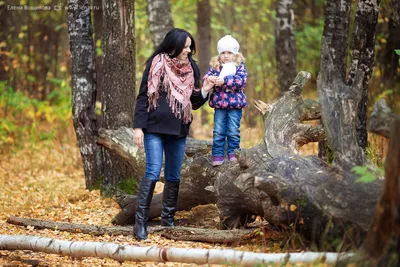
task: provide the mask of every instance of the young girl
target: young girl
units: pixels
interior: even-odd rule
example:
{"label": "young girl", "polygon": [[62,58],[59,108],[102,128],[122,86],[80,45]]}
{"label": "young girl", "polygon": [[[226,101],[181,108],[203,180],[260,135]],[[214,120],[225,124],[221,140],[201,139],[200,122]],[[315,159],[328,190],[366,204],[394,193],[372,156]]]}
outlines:
{"label": "young girl", "polygon": [[245,59],[239,51],[239,43],[231,35],[227,35],[218,40],[217,48],[219,55],[213,58],[210,63],[211,67],[203,78],[204,81],[214,84],[213,92],[210,97],[209,105],[215,109],[214,119],[213,140],[212,152],[213,160],[213,166],[218,166],[224,163],[225,144],[227,141],[227,152],[229,161],[236,161],[237,158],[233,151],[240,148],[240,122],[242,115],[242,109],[248,105],[243,91],[245,87],[247,79],[247,72],[244,64]]}

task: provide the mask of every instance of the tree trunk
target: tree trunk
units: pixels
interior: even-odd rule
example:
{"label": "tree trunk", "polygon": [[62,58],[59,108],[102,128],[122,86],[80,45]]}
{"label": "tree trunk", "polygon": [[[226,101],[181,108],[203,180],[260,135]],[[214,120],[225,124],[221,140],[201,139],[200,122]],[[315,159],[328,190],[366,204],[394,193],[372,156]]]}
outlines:
{"label": "tree trunk", "polygon": [[367,145],[367,119],[368,97],[368,84],[373,70],[375,50],[375,35],[379,11],[380,0],[374,1],[360,0],[358,3],[355,19],[355,28],[353,33],[352,62],[350,67],[349,76],[347,80],[347,85],[352,87],[357,70],[363,75],[362,84],[360,87],[361,99],[358,105],[357,120],[356,124],[357,138],[358,145],[362,148],[365,149]]}
{"label": "tree trunk", "polygon": [[362,96],[360,87],[363,79],[362,74],[356,76],[352,86],[346,86],[345,81],[347,50],[348,25],[351,2],[350,0],[340,1],[327,1],[325,25],[321,45],[321,51],[320,70],[317,81],[319,100],[322,109],[321,115],[324,127],[327,135],[327,139],[330,147],[334,153],[334,163],[349,170],[355,165],[361,165],[364,161],[364,155],[362,150],[358,144],[355,130],[357,118],[357,108]]}
{"label": "tree trunk", "polygon": [[102,59],[102,55],[97,52],[97,45],[100,40],[101,43],[102,37],[103,16],[102,1],[100,0],[92,0],[94,8],[93,11],[94,26],[95,46],[95,70],[96,92],[96,100],[100,102],[101,102],[101,97],[103,89],[103,82]]}
{"label": "tree trunk", "polygon": [[[103,73],[104,73],[102,101],[102,128],[115,129],[122,126],[131,127],[133,124],[133,116],[135,104],[135,50],[134,27],[134,1],[127,1],[105,0],[103,4]],[[118,188],[121,180],[131,178],[133,170],[127,165],[120,161],[118,158],[107,151],[103,151],[104,163],[104,175],[102,192],[107,194],[109,187]]]}
{"label": "tree trunk", "polygon": [[[6,2],[0,2],[0,43],[5,42],[6,42],[7,38],[7,30],[9,27],[7,22],[7,18],[12,15],[10,14],[13,12],[7,12],[7,7],[5,3]],[[0,47],[0,81],[8,81],[7,73],[6,69],[7,63],[7,58],[4,47]]]}
{"label": "tree trunk", "polygon": [[[79,145],[82,158],[86,184],[86,188],[90,189],[96,182],[99,176],[99,170],[97,160],[97,156],[98,148],[95,142],[97,134],[97,126],[95,112],[95,102],[96,92],[93,77],[93,51],[92,27],[90,13],[90,0],[68,0],[68,23],[72,68],[72,77],[71,81],[72,93],[72,110],[73,122]],[[86,9],[82,8],[74,8],[74,6],[87,7]]]}
{"label": "tree trunk", "polygon": [[393,10],[393,16],[397,25],[397,28],[400,28],[400,5],[399,1],[395,0],[392,0],[391,2]]}
{"label": "tree trunk", "polygon": [[399,266],[400,252],[400,162],[400,131],[400,116],[394,116],[391,131],[389,144],[385,164],[385,180],[383,188],[375,213],[373,220],[362,248],[354,257],[339,262],[338,266],[349,266],[348,263],[356,263],[360,266],[371,266],[394,267]]}
{"label": "tree trunk", "polygon": [[332,263],[336,262],[338,258],[347,258],[353,254],[321,253],[310,252],[302,253],[279,253],[273,254],[246,252],[227,249],[200,249],[180,248],[146,247],[123,245],[112,243],[68,241],[32,236],[21,236],[0,235],[0,250],[27,250],[73,257],[80,259],[84,257],[111,258],[119,262],[127,261],[142,262],[174,262],[198,264],[222,264],[248,266],[263,265],[272,262],[277,262],[282,264],[287,262],[294,263],[298,262],[311,263],[322,260],[327,263]]}
{"label": "tree trunk", "polygon": [[[226,228],[236,228],[251,220],[252,215],[260,215],[272,224],[283,227],[294,227],[307,238],[318,242],[330,235],[337,238],[351,227],[355,243],[360,243],[362,236],[368,228],[382,183],[381,178],[370,184],[354,182],[359,178],[345,165],[330,166],[315,156],[302,157],[298,156],[298,148],[309,142],[316,142],[325,138],[325,132],[321,126],[314,127],[310,124],[302,124],[303,121],[320,119],[321,111],[317,102],[301,98],[301,89],[311,75],[305,72],[300,72],[289,90],[275,103],[268,105],[260,101],[256,101],[256,106],[264,116],[264,134],[261,144],[249,149],[242,149],[238,155],[240,159],[235,163],[228,163],[218,167],[212,167],[209,154],[196,153],[191,157],[186,157],[181,171],[181,184],[178,201],[178,210],[187,209],[201,204],[216,203],[219,210],[222,223]],[[132,129],[121,128],[117,130],[100,130],[99,143],[118,154],[137,170],[144,170],[144,153],[131,143]],[[136,196],[120,194],[116,199],[122,210],[113,221],[117,224],[133,224],[136,205]],[[153,198],[149,218],[160,216],[162,194],[156,194]]]}
{"label": "tree trunk", "polygon": [[386,86],[384,86],[388,89],[394,88],[395,85],[400,82],[400,75],[397,70],[399,67],[399,59],[398,61],[399,56],[395,53],[395,49],[400,49],[400,24],[396,24],[394,16],[395,16],[394,10],[392,16],[393,17],[389,18],[388,27],[388,37],[386,38],[387,42],[383,54],[382,62],[383,66],[383,81]]}
{"label": "tree trunk", "polygon": [[[376,211],[375,217],[367,236],[364,246],[367,253],[374,262],[379,262],[378,266],[398,266],[400,257],[400,170],[400,139],[398,138],[400,135],[400,117],[397,116],[394,120],[391,132],[391,137],[389,143],[385,164],[385,181],[383,189]],[[398,260],[396,262],[392,261],[396,259]]]}
{"label": "tree trunk", "polygon": [[[201,74],[205,74],[209,68],[209,64],[211,57],[211,6],[209,0],[197,0],[197,41],[197,47],[200,72]],[[208,123],[208,114],[207,110],[203,108],[201,111],[201,121],[202,125]]]}
{"label": "tree trunk", "polygon": [[170,0],[147,0],[147,7],[149,19],[151,36],[153,41],[154,46],[157,47],[162,41],[165,36],[174,26],[171,13]]}
{"label": "tree trunk", "polygon": [[206,73],[209,68],[209,64],[211,57],[211,8],[209,0],[197,0],[197,47],[200,73]]}
{"label": "tree trunk", "polygon": [[276,59],[277,65],[278,79],[280,94],[283,95],[289,88],[293,80],[296,75],[296,46],[294,34],[294,19],[293,0],[279,0],[277,3],[276,13],[276,17],[275,36],[276,36],[275,43]]}

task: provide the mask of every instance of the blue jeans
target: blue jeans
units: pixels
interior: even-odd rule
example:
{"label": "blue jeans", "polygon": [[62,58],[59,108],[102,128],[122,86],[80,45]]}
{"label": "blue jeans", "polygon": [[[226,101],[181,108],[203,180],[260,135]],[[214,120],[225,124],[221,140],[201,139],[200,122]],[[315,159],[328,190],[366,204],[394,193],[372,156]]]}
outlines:
{"label": "blue jeans", "polygon": [[224,156],[225,143],[227,142],[227,151],[228,155],[233,154],[235,149],[240,149],[240,122],[242,115],[242,109],[215,109],[214,120],[213,137],[212,156]]}
{"label": "blue jeans", "polygon": [[186,136],[182,137],[178,137],[173,135],[153,133],[144,133],[144,145],[146,157],[146,164],[145,177],[153,181],[158,181],[161,173],[163,157],[163,153],[165,153],[165,157],[164,176],[166,181],[176,182],[180,180],[181,169],[183,161],[186,141]]}

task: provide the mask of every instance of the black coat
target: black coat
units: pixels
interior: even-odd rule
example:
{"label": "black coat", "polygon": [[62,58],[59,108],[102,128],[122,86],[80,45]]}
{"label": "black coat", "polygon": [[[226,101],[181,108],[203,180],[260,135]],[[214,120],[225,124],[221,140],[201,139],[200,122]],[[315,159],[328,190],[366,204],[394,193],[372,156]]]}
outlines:
{"label": "black coat", "polygon": [[[144,72],[140,87],[140,90],[136,100],[136,107],[134,117],[134,128],[141,128],[145,131],[155,133],[157,133],[184,136],[188,135],[189,131],[190,123],[186,124],[180,119],[176,118],[170,108],[166,97],[168,92],[160,92],[157,109],[148,111],[148,88],[147,84],[150,66],[152,64],[148,64]],[[208,99],[203,97],[200,90],[193,90],[190,100],[191,101],[193,110],[200,108]]]}

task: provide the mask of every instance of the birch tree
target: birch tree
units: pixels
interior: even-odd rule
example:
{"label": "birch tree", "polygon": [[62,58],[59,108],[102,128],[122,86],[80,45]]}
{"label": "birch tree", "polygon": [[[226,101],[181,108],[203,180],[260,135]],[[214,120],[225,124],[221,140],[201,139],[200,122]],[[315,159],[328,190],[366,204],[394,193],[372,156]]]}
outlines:
{"label": "birch tree", "polygon": [[150,30],[154,46],[157,47],[161,42],[169,30],[171,30],[174,26],[171,13],[170,0],[147,0],[147,7],[149,19],[150,26]]}
{"label": "birch tree", "polygon": [[[123,126],[128,127],[132,127],[135,102],[135,49],[134,26],[134,1],[105,0],[103,3],[103,36],[102,40],[103,54],[103,88],[101,97],[102,105],[102,128],[113,129]],[[104,168],[103,191],[110,186],[118,188],[121,180],[131,178],[132,170],[117,157],[111,154],[107,151],[103,151]]]}
{"label": "birch tree", "polygon": [[73,123],[80,149],[86,181],[86,188],[91,188],[96,182],[99,176],[100,167],[97,160],[100,151],[95,142],[97,134],[97,127],[95,111],[96,92],[93,75],[94,69],[94,52],[92,34],[92,28],[90,6],[90,0],[68,0],[68,29],[70,45],[72,68],[72,77],[71,81],[72,93],[72,111]]}
{"label": "birch tree", "polygon": [[294,35],[294,19],[293,0],[280,0],[277,2],[276,13],[275,40],[275,47],[277,67],[278,77],[279,90],[281,95],[288,90],[293,80],[296,75],[296,45]]}
{"label": "birch tree", "polygon": [[237,251],[229,249],[205,249],[183,248],[144,247],[124,245],[113,243],[68,241],[32,236],[16,236],[0,235],[0,249],[13,250],[28,250],[69,256],[81,259],[85,257],[110,258],[120,262],[126,261],[143,262],[173,262],[203,264],[225,264],[245,266],[253,266],[259,264],[266,264],[271,262],[284,263],[291,262],[289,263],[303,262],[310,263],[321,260],[327,263],[335,263],[339,257],[344,258],[351,256],[353,254],[323,253],[312,252],[300,253],[278,253],[272,254],[260,253]]}
{"label": "birch tree", "polygon": [[356,136],[358,145],[362,148],[365,149],[367,145],[367,126],[368,92],[368,86],[371,76],[374,64],[375,46],[375,36],[380,4],[380,0],[368,1],[370,0],[360,0],[358,3],[357,10],[355,16],[354,28],[352,46],[352,60],[348,76],[347,83],[348,87],[353,85],[357,70],[361,76],[362,74],[362,85],[356,90],[359,90],[361,95],[360,101],[358,105],[356,127],[357,134]]}
{"label": "birch tree", "polygon": [[359,116],[365,116],[366,110],[359,111],[359,105],[364,105],[366,92],[374,57],[374,38],[376,22],[380,1],[359,1],[355,21],[355,33],[353,45],[354,49],[352,63],[348,77],[346,82],[346,69],[351,1],[327,1],[325,23],[321,46],[321,52],[320,71],[317,82],[320,105],[324,107],[321,114],[323,124],[327,134],[327,141],[334,152],[334,162],[349,163],[349,167],[364,164],[365,156],[361,148],[363,143],[359,141],[358,134],[355,130],[359,124]]}

